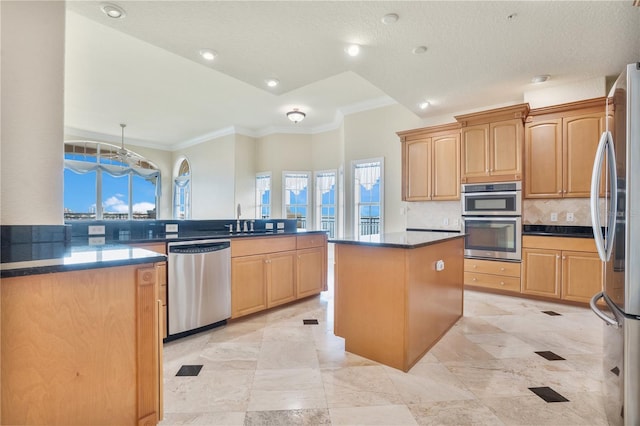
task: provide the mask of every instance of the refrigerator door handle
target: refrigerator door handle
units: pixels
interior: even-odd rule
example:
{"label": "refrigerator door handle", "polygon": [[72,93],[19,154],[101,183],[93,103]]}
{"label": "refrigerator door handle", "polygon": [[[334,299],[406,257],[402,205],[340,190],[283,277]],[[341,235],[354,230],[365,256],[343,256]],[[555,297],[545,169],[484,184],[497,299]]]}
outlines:
{"label": "refrigerator door handle", "polygon": [[600,310],[596,305],[598,300],[604,298],[605,302],[614,313],[615,309],[610,305],[608,300],[604,296],[604,292],[599,292],[592,297],[589,304],[592,311],[601,319],[608,325],[617,328],[621,327],[621,323],[615,318],[612,318]]}
{"label": "refrigerator door handle", "polygon": [[606,249],[606,260],[609,261],[613,250],[614,245],[613,245],[615,234],[618,195],[617,191],[618,191],[617,185],[618,181],[617,172],[616,157],[611,133],[607,130],[607,153],[609,177],[610,199],[609,209],[607,211],[608,215],[607,232],[607,236],[605,241]]}
{"label": "refrigerator door handle", "polygon": [[[595,156],[591,182],[590,207],[592,225],[595,243],[600,259],[605,262],[609,260],[613,246],[611,238],[614,236],[615,217],[615,213],[617,209],[617,180],[615,166],[615,155],[613,148],[611,133],[607,130],[601,136]],[[608,211],[613,213],[609,215],[606,241],[602,235],[602,225],[600,222],[600,214],[599,197],[601,177],[601,173],[605,158],[605,153],[607,154],[608,164],[608,168],[611,179],[610,190],[615,192],[610,193],[611,204]]]}

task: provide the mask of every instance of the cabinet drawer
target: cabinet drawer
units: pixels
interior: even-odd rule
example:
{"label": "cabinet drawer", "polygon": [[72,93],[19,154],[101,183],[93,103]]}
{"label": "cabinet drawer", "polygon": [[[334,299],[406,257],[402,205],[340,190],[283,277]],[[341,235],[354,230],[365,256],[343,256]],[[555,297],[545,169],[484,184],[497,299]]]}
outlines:
{"label": "cabinet drawer", "polygon": [[290,236],[284,237],[272,236],[274,237],[254,238],[240,238],[231,240],[231,256],[236,257],[271,253],[294,250],[296,249],[296,236]]}
{"label": "cabinet drawer", "polygon": [[549,249],[554,250],[567,250],[597,253],[595,242],[594,238],[553,237],[549,236],[524,235],[523,238],[523,248]]}
{"label": "cabinet drawer", "polygon": [[316,247],[322,247],[327,242],[327,238],[326,234],[312,234],[314,235],[296,236],[297,244],[297,249],[302,249]]}
{"label": "cabinet drawer", "polygon": [[520,278],[518,277],[501,276],[499,275],[485,274],[469,272],[464,272],[464,284],[467,285],[484,287],[504,290],[520,292]]}
{"label": "cabinet drawer", "polygon": [[520,277],[521,274],[520,269],[520,263],[472,259],[464,259],[464,270],[467,272],[471,272],[485,274],[490,274],[514,277]]}

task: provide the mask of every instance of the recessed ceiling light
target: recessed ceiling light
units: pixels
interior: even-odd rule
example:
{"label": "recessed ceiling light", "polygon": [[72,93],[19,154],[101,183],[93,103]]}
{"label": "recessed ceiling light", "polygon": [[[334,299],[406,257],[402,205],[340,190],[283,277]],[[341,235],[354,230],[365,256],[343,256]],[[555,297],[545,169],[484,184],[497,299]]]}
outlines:
{"label": "recessed ceiling light", "polygon": [[115,19],[120,19],[125,17],[126,15],[125,10],[120,7],[116,5],[108,3],[103,3],[100,7],[103,13],[104,13],[109,17]]}
{"label": "recessed ceiling light", "polygon": [[389,25],[394,23],[398,21],[399,17],[399,15],[394,13],[390,13],[382,17],[381,20],[385,25]]}
{"label": "recessed ceiling light", "polygon": [[360,51],[360,46],[356,44],[352,44],[345,48],[345,51],[348,55],[353,57],[358,56],[358,55]]}
{"label": "recessed ceiling light", "polygon": [[428,101],[424,101],[419,104],[419,108],[423,110],[427,109],[429,107],[430,103]]}
{"label": "recessed ceiling light", "polygon": [[271,88],[278,86],[279,82],[279,80],[274,78],[269,79],[265,80],[265,84],[266,83],[268,87],[273,87]]}
{"label": "recessed ceiling light", "polygon": [[427,51],[427,47],[425,46],[417,46],[412,49],[412,53],[415,54],[422,54],[426,52]]}
{"label": "recessed ceiling light", "polygon": [[532,83],[537,84],[545,82],[549,80],[551,76],[547,75],[537,75],[532,78]]}
{"label": "recessed ceiling light", "polygon": [[214,51],[210,49],[201,49],[199,52],[200,56],[204,59],[208,61],[213,61],[217,55],[218,54]]}
{"label": "recessed ceiling light", "polygon": [[512,13],[507,16],[508,21],[509,20],[515,20],[517,17],[518,16],[517,13]]}

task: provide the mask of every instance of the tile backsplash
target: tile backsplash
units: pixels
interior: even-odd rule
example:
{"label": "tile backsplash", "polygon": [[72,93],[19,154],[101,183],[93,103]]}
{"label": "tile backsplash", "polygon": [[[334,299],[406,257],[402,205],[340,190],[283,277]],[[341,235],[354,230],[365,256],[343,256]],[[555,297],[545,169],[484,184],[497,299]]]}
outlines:
{"label": "tile backsplash", "polygon": [[[568,198],[564,199],[529,199],[523,200],[523,224],[543,224],[558,225],[581,226],[591,226],[590,200],[586,198]],[[573,221],[568,220],[567,214],[573,214]],[[604,212],[604,203],[602,202],[600,206],[600,211]],[[552,221],[552,214],[557,215],[557,221]]]}
{"label": "tile backsplash", "polygon": [[407,216],[407,228],[446,230],[452,230],[459,231],[461,228],[460,220],[461,216],[461,201],[428,201],[426,202],[406,202]]}

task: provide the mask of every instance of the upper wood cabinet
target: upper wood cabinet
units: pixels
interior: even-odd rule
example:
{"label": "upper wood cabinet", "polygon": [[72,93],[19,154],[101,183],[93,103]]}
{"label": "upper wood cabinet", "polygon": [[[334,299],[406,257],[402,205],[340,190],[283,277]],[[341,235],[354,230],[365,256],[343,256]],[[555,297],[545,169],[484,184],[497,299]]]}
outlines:
{"label": "upper wood cabinet", "polygon": [[461,183],[471,183],[517,180],[522,180],[522,164],[523,122],[529,110],[528,103],[476,113],[457,116],[455,118],[461,125]]}
{"label": "upper wood cabinet", "polygon": [[[590,194],[591,176],[596,150],[600,137],[606,126],[606,117],[605,113],[606,97],[532,110],[525,126],[525,177],[524,194],[525,198],[548,198],[581,197],[588,198]],[[604,179],[602,179],[601,193],[604,191]]]}
{"label": "upper wood cabinet", "polygon": [[417,129],[397,133],[402,143],[402,200],[407,201],[452,200],[460,200],[460,141],[459,124],[453,124]]}

